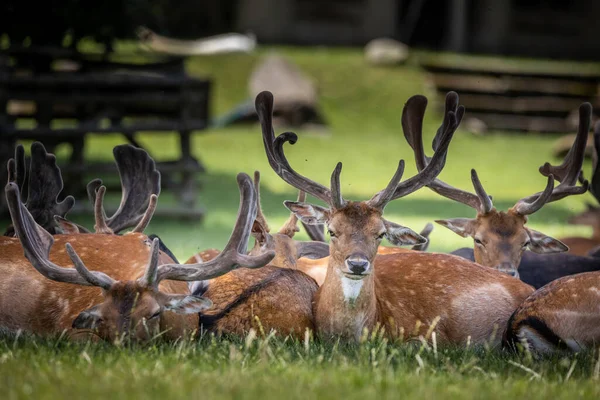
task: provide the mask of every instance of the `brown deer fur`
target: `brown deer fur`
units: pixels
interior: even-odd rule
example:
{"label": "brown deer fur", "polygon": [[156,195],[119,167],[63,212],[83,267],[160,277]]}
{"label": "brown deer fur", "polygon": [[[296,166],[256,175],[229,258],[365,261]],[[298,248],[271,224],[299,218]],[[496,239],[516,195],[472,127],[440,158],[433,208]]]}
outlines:
{"label": "brown deer fur", "polygon": [[524,341],[531,351],[543,353],[555,351],[559,349],[576,351],[596,345],[600,342],[600,315],[599,311],[600,299],[600,272],[587,272],[570,276],[566,276],[553,281],[539,289],[530,296],[518,307],[510,321],[505,340],[511,345]]}
{"label": "brown deer fur", "polygon": [[[208,281],[207,289],[201,295],[214,303],[212,308],[201,313],[200,323],[205,330],[221,334],[246,335],[251,329],[268,334],[273,330],[283,336],[291,335],[297,338],[302,338],[307,330],[314,331],[314,324],[312,310],[312,300],[318,286],[313,278],[293,268],[281,268],[275,262],[277,255],[269,265],[255,270],[245,269],[235,270]],[[214,248],[200,252],[185,263],[195,263],[209,260],[217,256],[220,252]],[[309,261],[320,262],[323,259],[316,260],[305,259]]]}
{"label": "brown deer fur", "polygon": [[[122,289],[116,287],[104,296],[101,288],[90,286],[77,286],[68,283],[56,282],[46,278],[33,268],[24,255],[18,238],[0,237],[0,266],[4,278],[0,282],[0,326],[14,330],[18,329],[43,335],[58,334],[66,330],[68,334],[75,334],[81,331],[72,328],[73,321],[85,310],[102,302],[109,308],[109,303],[123,303]],[[90,269],[106,273],[118,280],[127,281],[135,280],[143,275],[150,255],[150,242],[143,233],[130,233],[121,236],[86,234],[64,235],[58,234],[54,236],[55,241],[50,253],[50,261],[67,268],[72,268],[73,264],[65,249],[65,244],[70,243]],[[191,332],[198,327],[198,314],[181,315],[165,311],[160,321],[160,331],[166,331],[165,338],[180,337],[186,332]],[[186,282],[165,280],[160,283],[159,288],[161,292],[175,294],[189,294]],[[139,311],[143,313],[142,307],[146,303],[143,290],[137,302]],[[160,263],[173,263],[167,255],[160,253]]]}

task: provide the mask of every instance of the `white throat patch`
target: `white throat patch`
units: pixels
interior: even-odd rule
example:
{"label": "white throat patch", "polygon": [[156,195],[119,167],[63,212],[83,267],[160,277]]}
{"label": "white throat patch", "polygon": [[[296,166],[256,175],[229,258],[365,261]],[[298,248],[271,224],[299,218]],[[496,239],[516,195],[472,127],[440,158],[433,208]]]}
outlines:
{"label": "white throat patch", "polygon": [[358,297],[362,288],[363,284],[363,279],[352,279],[345,277],[342,273],[341,278],[342,288],[344,296],[345,302],[351,302],[355,301]]}

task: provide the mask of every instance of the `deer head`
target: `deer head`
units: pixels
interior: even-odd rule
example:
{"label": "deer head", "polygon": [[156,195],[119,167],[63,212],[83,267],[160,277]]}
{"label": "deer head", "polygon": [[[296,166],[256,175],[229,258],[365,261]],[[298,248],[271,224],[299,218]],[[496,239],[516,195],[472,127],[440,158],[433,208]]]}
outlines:
{"label": "deer head", "polygon": [[404,161],[400,160],[396,171],[386,188],[376,194],[369,201],[348,201],[343,198],[340,189],[340,177],[342,164],[338,163],[332,174],[330,188],[321,185],[297,173],[289,164],[284,154],[283,145],[287,142],[294,144],[297,140],[296,134],[287,132],[275,137],[272,125],[273,95],[265,90],[256,97],[256,109],[260,120],[264,145],[269,163],[275,172],[287,183],[325,202],[329,206],[325,207],[296,201],[287,201],[283,204],[303,222],[310,225],[325,224],[330,236],[330,250],[329,269],[334,268],[339,276],[359,281],[373,272],[373,264],[379,244],[386,237],[393,245],[415,245],[425,243],[427,240],[410,229],[383,218],[383,211],[388,202],[407,195],[430,183],[441,171],[444,165],[447,149],[458,124],[455,111],[451,111],[447,117],[450,122],[440,140],[439,147],[428,166],[412,178],[400,183],[404,169]]}
{"label": "deer head", "polygon": [[[286,268],[295,268],[297,259],[304,257],[312,259],[317,259],[325,257],[329,255],[329,248],[328,244],[318,241],[300,241],[294,240],[295,233],[299,231],[297,224],[298,219],[293,212],[277,233],[270,233],[270,228],[264,215],[263,214],[260,202],[260,175],[259,171],[255,171],[254,178],[255,191],[257,195],[257,216],[252,229],[252,235],[255,239],[255,244],[253,248],[249,253],[251,255],[259,254],[265,251],[271,250],[275,251],[276,256],[272,263],[274,265]],[[298,202],[303,202],[306,197],[305,192],[300,191],[298,197]]]}
{"label": "deer head", "polygon": [[[552,253],[568,251],[567,246],[555,239],[526,227],[527,217],[540,209],[543,205],[563,198],[570,195],[583,194],[587,189],[588,184],[585,180],[582,186],[576,186],[580,175],[586,141],[590,123],[591,107],[590,103],[584,103],[580,108],[580,124],[577,138],[561,166],[554,167],[547,163],[540,168],[540,172],[547,177],[547,184],[544,190],[522,199],[506,212],[496,210],[493,206],[492,199],[485,191],[475,170],[471,169],[471,178],[475,193],[471,193],[455,188],[436,178],[427,185],[433,191],[445,197],[469,206],[477,211],[476,218],[458,218],[435,221],[461,236],[474,238],[474,254],[476,262],[499,270],[513,276],[518,277],[517,269],[524,249],[529,249],[538,253]],[[402,124],[406,140],[413,149],[418,170],[424,170],[432,160],[424,154],[422,138],[422,126],[427,99],[421,96],[415,96],[408,101],[402,116]],[[458,95],[454,92],[449,92],[446,98],[446,115],[453,111],[459,114]],[[451,122],[445,118],[434,139],[433,146],[434,151],[438,148],[443,132]],[[562,182],[554,188],[554,178]]]}
{"label": "deer head", "polygon": [[[73,328],[92,330],[103,339],[112,340],[126,336],[140,340],[151,338],[163,324],[164,312],[168,311],[180,314],[196,313],[211,306],[210,300],[187,293],[165,293],[158,286],[164,280],[194,281],[214,278],[241,266],[255,268],[265,265],[274,257],[274,252],[266,252],[256,256],[247,256],[245,252],[252,224],[256,215],[256,201],[251,179],[245,174],[239,174],[237,178],[240,191],[240,206],[233,232],[223,252],[211,261],[195,264],[159,264],[159,239],[154,239],[151,243],[146,271],[133,281],[117,281],[100,271],[89,271],[71,244],[66,243],[66,250],[75,268],[60,267],[49,260],[49,253],[55,238],[37,224],[25,206],[21,203],[19,189],[14,182],[9,182],[6,188],[6,194],[12,221],[26,257],[37,271],[49,279],[54,281],[101,288],[104,301],[82,312],[73,322]],[[107,251],[121,251],[125,258],[128,249],[107,249]],[[102,260],[95,260],[94,265],[102,265]],[[131,260],[132,264],[141,260]],[[149,219],[152,213],[146,213]]]}

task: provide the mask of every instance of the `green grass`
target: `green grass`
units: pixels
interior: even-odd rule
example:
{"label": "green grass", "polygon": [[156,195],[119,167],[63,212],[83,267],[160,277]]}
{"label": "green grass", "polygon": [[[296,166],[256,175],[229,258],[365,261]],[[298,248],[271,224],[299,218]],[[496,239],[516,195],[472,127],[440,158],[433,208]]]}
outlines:
{"label": "green grass", "polygon": [[[147,397],[302,398],[362,398],[366,397],[449,398],[598,398],[600,387],[597,381],[597,353],[587,353],[572,358],[532,361],[525,357],[470,350],[440,349],[436,356],[431,350],[374,342],[356,346],[292,343],[278,340],[256,341],[248,348],[243,340],[213,340],[207,337],[198,343],[160,344],[145,347],[117,348],[107,345],[74,345],[55,340],[13,340],[0,338],[0,392],[4,398],[106,397],[117,398]],[[413,94],[425,94],[430,100],[425,123],[425,138],[428,145],[442,119],[431,91],[426,88],[423,72],[416,66],[417,53],[405,66],[396,68],[368,68],[359,50],[318,48],[300,49],[282,47],[261,49],[255,55],[229,55],[191,58],[187,66],[192,75],[213,77],[212,112],[217,117],[248,97],[247,81],[253,67],[270,51],[281,51],[318,83],[321,109],[329,125],[327,133],[307,130],[297,132],[300,138],[295,146],[285,146],[291,164],[300,172],[325,185],[337,161],[344,163],[341,181],[344,195],[351,199],[367,199],[387,184],[400,158],[407,160],[406,178],[415,174],[412,154],[403,137],[399,121],[404,102]],[[258,125],[250,125],[200,131],[193,137],[193,153],[206,164],[207,174],[197,177],[203,186],[198,200],[207,213],[203,223],[155,217],[147,232],[159,234],[182,262],[199,249],[224,246],[231,230],[239,203],[235,175],[261,170],[263,207],[272,227],[279,227],[288,215],[281,202],[296,198],[296,192],[273,173],[266,161]],[[442,180],[471,191],[470,168],[475,168],[498,208],[507,209],[520,198],[543,189],[546,180],[537,171],[544,161],[561,162],[551,157],[553,141],[559,136],[534,134],[522,135],[497,132],[478,137],[459,129],[452,143]],[[475,216],[474,210],[445,199],[428,190],[423,189],[386,207],[386,218],[418,230],[434,219]],[[551,203],[530,218],[529,226],[556,237],[571,234],[590,235],[588,228],[565,225],[566,218],[584,209],[584,201],[594,201],[588,194]],[[178,156],[176,135],[145,135],[139,137],[157,160]],[[113,146],[124,142],[120,136],[91,136],[85,155],[94,160],[111,160]],[[473,244],[436,224],[431,237],[430,251],[449,251]],[[173,203],[171,194],[163,191],[158,206]],[[56,152],[61,160],[69,154],[68,146],[60,146]],[[85,216],[73,219],[91,227],[91,217]],[[584,171],[589,178],[591,165],[586,160]],[[114,192],[110,200],[117,201],[119,194]]]}
{"label": "green grass", "polygon": [[547,399],[597,398],[600,394],[598,378],[600,363],[596,352],[583,353],[576,356],[556,356],[535,361],[523,354],[519,356],[482,349],[431,348],[418,345],[394,345],[378,338],[367,340],[359,345],[319,343],[310,340],[299,342],[271,338],[261,339],[249,334],[246,338],[218,339],[206,336],[197,342],[159,343],[142,346],[124,346],[70,344],[60,340],[18,340],[0,339],[0,385],[3,399],[30,398],[48,399],[61,398],[109,398],[116,399],[147,398],[240,398],[281,399],[343,398],[494,399],[518,398]]}

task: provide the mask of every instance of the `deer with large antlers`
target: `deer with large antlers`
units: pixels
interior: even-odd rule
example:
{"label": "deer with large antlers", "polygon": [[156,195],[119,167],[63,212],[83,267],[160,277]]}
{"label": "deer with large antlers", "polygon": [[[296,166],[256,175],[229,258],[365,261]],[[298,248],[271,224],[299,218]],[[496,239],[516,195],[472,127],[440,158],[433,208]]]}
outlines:
{"label": "deer with large antlers", "polygon": [[[255,240],[254,247],[250,250],[249,255],[257,255],[269,251],[275,251],[275,258],[266,266],[257,270],[239,269],[207,281],[193,283],[192,291],[212,301],[214,307],[201,313],[200,324],[202,329],[220,334],[246,335],[251,329],[267,333],[274,331],[279,335],[302,338],[307,330],[314,331],[314,321],[312,309],[312,299],[318,287],[313,274],[320,275],[319,267],[323,265],[329,253],[329,246],[321,241],[298,241],[293,238],[298,230],[296,215],[292,214],[276,233],[272,233],[260,203],[260,173],[256,171],[254,177],[255,191],[257,195],[257,215],[252,227],[252,235]],[[186,263],[191,263],[210,260],[220,254],[220,250],[210,249],[201,252],[190,258]],[[301,191],[297,199],[303,200],[306,194]]]}
{"label": "deer with large antlers", "polygon": [[348,201],[343,198],[340,189],[341,162],[333,170],[330,189],[301,175],[292,168],[285,157],[283,146],[287,141],[293,144],[298,140],[295,134],[287,132],[275,137],[272,125],[273,97],[270,92],[261,92],[256,99],[256,108],[262,127],[263,141],[269,165],[287,183],[325,202],[328,207],[290,201],[283,203],[306,224],[325,224],[331,239],[327,275],[314,300],[315,324],[318,334],[324,337],[342,337],[352,340],[358,339],[365,329],[371,330],[378,325],[384,327],[387,335],[393,338],[413,339],[422,336],[428,338],[428,331],[436,332],[438,342],[464,344],[470,341],[479,344],[489,340],[500,342],[492,337],[495,329],[503,329],[510,315],[522,300],[532,292],[533,288],[513,278],[452,255],[417,252],[408,252],[376,256],[383,237],[395,245],[413,245],[426,242],[424,238],[408,228],[384,219],[382,214],[387,203],[407,195],[432,182],[443,169],[449,144],[458,125],[462,111],[456,112],[452,110],[446,113],[447,124],[430,163],[416,175],[400,183],[405,163],[400,160],[396,172],[386,188],[376,194],[368,201]]}
{"label": "deer with large antlers", "polygon": [[[555,253],[567,251],[567,246],[557,240],[525,226],[530,215],[541,209],[544,205],[564,198],[570,195],[578,195],[586,192],[588,184],[585,180],[581,186],[577,186],[581,170],[590,121],[591,107],[590,103],[584,103],[580,108],[580,122],[578,135],[561,166],[551,166],[548,162],[540,168],[540,172],[547,177],[547,184],[544,190],[519,200],[515,205],[506,212],[496,210],[493,205],[492,198],[488,196],[481,183],[475,170],[471,170],[471,179],[476,193],[472,193],[455,188],[437,178],[428,183],[427,187],[444,197],[472,207],[478,212],[475,219],[459,218],[435,221],[461,236],[474,238],[474,260],[481,265],[488,266],[515,277],[519,277],[518,267],[523,253],[526,249],[539,253]],[[402,124],[406,140],[413,149],[418,170],[422,171],[433,161],[424,154],[422,135],[423,118],[428,99],[422,96],[415,96],[408,101],[402,116]],[[438,148],[448,125],[455,124],[454,120],[447,118],[450,113],[462,116],[463,111],[458,105],[458,95],[452,91],[446,98],[446,116],[433,141],[434,152]],[[554,179],[560,180],[560,184],[554,188]]]}
{"label": "deer with large antlers", "polygon": [[[198,312],[212,305],[210,300],[191,294],[186,282],[214,278],[240,266],[255,268],[265,265],[275,256],[271,251],[253,257],[245,254],[251,227],[256,215],[256,200],[251,178],[244,174],[239,174],[240,206],[235,227],[228,243],[220,254],[211,261],[192,264],[176,264],[158,249],[158,238],[151,242],[146,235],[136,232],[119,235],[82,234],[52,236],[38,225],[20,199],[19,186],[14,182],[8,182],[6,194],[13,225],[18,238],[0,238],[3,251],[0,257],[0,267],[3,279],[0,283],[0,327],[47,335],[66,331],[75,337],[80,333],[90,333],[103,339],[112,340],[126,336],[142,340],[161,332],[171,340],[198,329]],[[154,208],[151,201],[147,211],[138,224],[148,221]]]}

